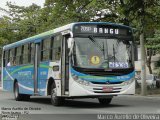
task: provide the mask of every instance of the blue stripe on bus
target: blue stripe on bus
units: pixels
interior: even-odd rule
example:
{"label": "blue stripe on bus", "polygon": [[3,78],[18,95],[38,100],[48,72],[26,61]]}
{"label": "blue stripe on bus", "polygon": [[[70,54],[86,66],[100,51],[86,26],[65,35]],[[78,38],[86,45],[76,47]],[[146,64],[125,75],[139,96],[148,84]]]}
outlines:
{"label": "blue stripe on bus", "polygon": [[134,78],[135,72],[135,71],[132,72],[126,75],[118,76],[104,76],[106,77],[100,76],[94,76],[81,73],[77,71],[72,68],[71,67],[71,72],[72,76],[78,76],[78,78],[81,78],[79,79],[84,80],[92,82],[108,82],[112,83],[119,82],[127,81],[133,78]]}

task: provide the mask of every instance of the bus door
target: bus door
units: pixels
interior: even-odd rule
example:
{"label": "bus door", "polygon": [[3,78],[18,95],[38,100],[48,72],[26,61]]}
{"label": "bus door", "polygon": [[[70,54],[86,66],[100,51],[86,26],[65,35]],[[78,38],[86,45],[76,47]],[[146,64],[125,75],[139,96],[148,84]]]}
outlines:
{"label": "bus door", "polygon": [[40,58],[40,51],[39,53],[40,49],[40,44],[41,40],[36,40],[35,43],[35,48],[34,52],[35,50],[34,55],[34,83],[33,81],[34,85],[34,95],[38,95],[39,94],[38,87],[38,78],[39,80],[38,76],[39,78],[38,74],[39,70],[38,72],[39,68]]}
{"label": "bus door", "polygon": [[69,89],[69,61],[68,50],[68,46],[67,41],[70,35],[66,34],[68,35],[64,35],[62,41],[62,50],[61,65],[61,71],[62,85],[62,95],[68,95]]}

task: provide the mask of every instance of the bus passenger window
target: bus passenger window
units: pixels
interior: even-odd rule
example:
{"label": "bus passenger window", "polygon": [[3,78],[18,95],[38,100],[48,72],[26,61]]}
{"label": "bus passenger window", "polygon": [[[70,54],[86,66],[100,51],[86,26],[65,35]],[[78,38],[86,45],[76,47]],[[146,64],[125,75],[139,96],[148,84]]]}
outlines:
{"label": "bus passenger window", "polygon": [[15,61],[16,65],[20,65],[21,61],[21,48],[23,47],[20,46],[16,48],[16,56]]}
{"label": "bus passenger window", "polygon": [[23,63],[23,64],[27,64],[28,62],[28,55],[29,53],[28,44],[27,44],[23,46],[23,52],[22,57],[23,61],[22,59]]}
{"label": "bus passenger window", "polygon": [[45,61],[50,60],[50,56],[51,42],[51,38],[49,38],[51,37],[47,38],[42,41],[41,48],[41,61]]}
{"label": "bus passenger window", "polygon": [[34,61],[34,57],[35,45],[34,43],[31,43],[31,49],[30,47],[31,51],[30,49],[31,53],[31,62],[33,65]]}
{"label": "bus passenger window", "polygon": [[14,56],[13,59],[12,65],[15,66],[16,64],[16,58]]}
{"label": "bus passenger window", "polygon": [[3,66],[1,67],[5,67],[5,50],[3,53],[3,59],[2,57],[3,61]]}
{"label": "bus passenger window", "polygon": [[52,59],[53,61],[58,60],[60,60],[61,54],[61,43],[62,37],[60,34],[58,37],[57,35],[54,39],[53,44],[53,48],[52,52],[53,50],[52,55]]}
{"label": "bus passenger window", "polygon": [[14,49],[10,49],[12,50],[9,50],[9,62],[6,64],[9,66],[13,66],[13,58],[15,57],[14,54]]}
{"label": "bus passenger window", "polygon": [[4,62],[3,65],[4,67],[7,66],[8,60],[9,62],[8,57],[8,50],[4,52],[4,56],[3,61]]}

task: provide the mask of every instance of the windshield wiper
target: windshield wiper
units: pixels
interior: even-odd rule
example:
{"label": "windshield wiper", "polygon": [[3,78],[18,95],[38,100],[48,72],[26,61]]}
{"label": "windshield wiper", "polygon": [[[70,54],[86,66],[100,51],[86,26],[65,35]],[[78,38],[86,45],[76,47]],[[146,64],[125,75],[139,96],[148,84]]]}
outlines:
{"label": "windshield wiper", "polygon": [[101,51],[105,52],[104,51],[104,45],[103,47],[97,42],[93,36],[88,36],[88,37],[100,50]]}
{"label": "windshield wiper", "polygon": [[[105,48],[103,47],[105,47],[103,42],[102,46],[99,44],[93,36],[88,36],[88,37],[100,50],[101,52],[102,50],[104,58],[106,61]],[[108,54],[107,55],[108,57]]]}
{"label": "windshield wiper", "polygon": [[133,66],[132,61],[132,59],[131,54],[132,56],[131,51],[132,53],[131,43],[128,41],[123,40],[123,43],[126,45],[127,53],[129,57],[127,61]]}
{"label": "windshield wiper", "polygon": [[115,61],[115,52],[114,43],[113,45],[113,51],[114,63]]}

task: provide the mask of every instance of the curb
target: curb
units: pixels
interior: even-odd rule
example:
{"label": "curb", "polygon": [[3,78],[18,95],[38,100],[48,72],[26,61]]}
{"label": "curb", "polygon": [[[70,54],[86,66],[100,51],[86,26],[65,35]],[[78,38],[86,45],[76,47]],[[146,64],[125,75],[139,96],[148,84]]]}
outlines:
{"label": "curb", "polygon": [[120,96],[124,97],[128,97],[132,98],[130,97],[135,98],[143,98],[152,99],[153,98],[160,99],[160,95],[148,95],[144,96],[138,95],[132,95],[134,96],[130,95],[121,95]]}

